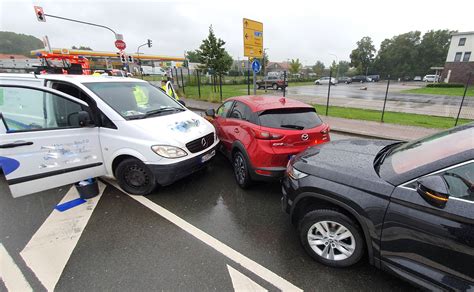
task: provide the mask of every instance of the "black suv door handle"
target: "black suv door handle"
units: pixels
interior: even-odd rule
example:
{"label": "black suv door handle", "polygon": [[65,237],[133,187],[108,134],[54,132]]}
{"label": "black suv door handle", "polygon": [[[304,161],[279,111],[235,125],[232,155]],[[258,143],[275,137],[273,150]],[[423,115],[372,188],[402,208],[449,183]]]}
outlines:
{"label": "black suv door handle", "polygon": [[2,144],[1,143],[0,148],[11,148],[23,146],[33,145],[33,142],[29,141],[16,141],[12,143]]}

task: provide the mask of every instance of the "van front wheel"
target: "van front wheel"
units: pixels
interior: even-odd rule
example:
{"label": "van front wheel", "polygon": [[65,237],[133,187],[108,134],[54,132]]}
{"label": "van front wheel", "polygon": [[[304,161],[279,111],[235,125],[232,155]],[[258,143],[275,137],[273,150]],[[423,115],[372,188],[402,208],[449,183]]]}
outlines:
{"label": "van front wheel", "polygon": [[138,195],[146,195],[150,193],[155,189],[156,185],[156,181],[155,177],[151,171],[146,164],[137,159],[133,158],[127,158],[119,163],[116,169],[115,174],[117,180],[121,188],[125,191],[131,194]]}

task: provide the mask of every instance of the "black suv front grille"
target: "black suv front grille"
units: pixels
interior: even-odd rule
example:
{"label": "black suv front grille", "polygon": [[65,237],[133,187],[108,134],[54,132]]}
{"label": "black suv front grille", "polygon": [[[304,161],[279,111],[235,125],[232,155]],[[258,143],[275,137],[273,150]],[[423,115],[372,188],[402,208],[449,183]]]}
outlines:
{"label": "black suv front grille", "polygon": [[210,134],[192,141],[186,144],[187,149],[192,153],[200,152],[201,151],[210,147],[214,142],[214,133],[210,133]]}

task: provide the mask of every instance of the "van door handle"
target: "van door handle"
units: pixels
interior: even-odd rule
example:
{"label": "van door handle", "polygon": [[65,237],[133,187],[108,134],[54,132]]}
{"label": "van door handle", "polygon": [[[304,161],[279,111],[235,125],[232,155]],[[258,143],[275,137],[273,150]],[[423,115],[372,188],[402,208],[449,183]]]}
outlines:
{"label": "van door handle", "polygon": [[239,133],[239,129],[238,128],[234,128],[234,132],[237,133]]}
{"label": "van door handle", "polygon": [[29,141],[16,141],[14,142],[5,144],[1,144],[0,147],[1,148],[12,148],[16,147],[25,146],[33,145],[33,142]]}

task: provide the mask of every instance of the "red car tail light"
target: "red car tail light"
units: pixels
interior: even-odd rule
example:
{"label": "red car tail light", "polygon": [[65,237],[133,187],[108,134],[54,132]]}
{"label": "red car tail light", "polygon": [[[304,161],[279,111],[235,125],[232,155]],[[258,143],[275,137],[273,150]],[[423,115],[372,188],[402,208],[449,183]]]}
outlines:
{"label": "red car tail light", "polygon": [[282,136],[284,135],[280,134],[272,133],[267,131],[263,131],[254,129],[252,129],[252,131],[256,139],[269,140],[278,140],[284,137]]}
{"label": "red car tail light", "polygon": [[327,124],[326,126],[322,131],[321,129],[320,133],[325,135],[329,133],[330,129],[330,128]]}

